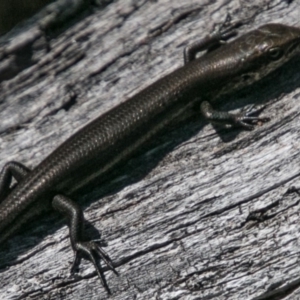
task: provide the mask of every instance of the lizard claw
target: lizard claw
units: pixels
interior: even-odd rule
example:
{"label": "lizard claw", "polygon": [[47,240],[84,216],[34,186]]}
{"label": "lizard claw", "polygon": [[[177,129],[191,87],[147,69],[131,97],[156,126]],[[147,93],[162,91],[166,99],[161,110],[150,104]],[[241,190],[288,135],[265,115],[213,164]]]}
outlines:
{"label": "lizard claw", "polygon": [[233,114],[234,123],[239,126],[243,127],[251,130],[255,128],[254,124],[258,124],[260,122],[264,123],[269,121],[271,119],[267,117],[262,117],[252,116],[260,113],[265,109],[266,105],[262,105],[257,107],[254,109],[254,105],[252,105],[245,110],[247,111],[244,111],[238,114]]}
{"label": "lizard claw", "polygon": [[113,271],[116,275],[120,275],[119,274],[114,267],[112,263],[112,261],[106,252],[94,241],[90,241],[86,242],[77,242],[75,245],[75,255],[73,263],[71,269],[71,273],[74,273],[76,267],[80,261],[81,257],[81,254],[84,254],[93,264],[100,280],[102,284],[109,294],[111,294],[110,290],[105,279],[103,271],[99,266],[97,262],[97,257],[104,261],[107,266],[109,270]]}

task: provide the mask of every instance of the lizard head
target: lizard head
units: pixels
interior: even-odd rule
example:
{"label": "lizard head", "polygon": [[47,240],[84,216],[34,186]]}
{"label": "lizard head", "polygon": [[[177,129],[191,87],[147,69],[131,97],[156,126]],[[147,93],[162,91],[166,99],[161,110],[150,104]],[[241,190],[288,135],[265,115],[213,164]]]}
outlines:
{"label": "lizard head", "polygon": [[[229,43],[221,47],[210,54],[212,59],[216,59],[216,63],[224,76],[225,86],[220,90],[218,95],[247,86],[259,80],[278,68],[293,57],[300,54],[300,28],[275,23],[271,23],[262,26],[255,30],[249,32]],[[231,78],[228,83],[229,76]]]}
{"label": "lizard head", "polygon": [[268,74],[282,65],[292,57],[300,53],[300,28],[285,25],[281,24],[271,23],[262,26],[240,38],[244,40],[239,44],[241,56],[241,62],[248,66],[251,71],[256,72],[257,76],[262,77]]}

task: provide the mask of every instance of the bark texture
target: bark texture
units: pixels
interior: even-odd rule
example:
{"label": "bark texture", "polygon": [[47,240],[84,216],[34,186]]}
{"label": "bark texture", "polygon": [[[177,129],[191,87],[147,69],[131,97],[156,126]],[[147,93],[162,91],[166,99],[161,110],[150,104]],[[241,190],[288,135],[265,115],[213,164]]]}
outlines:
{"label": "bark texture", "polygon": [[[85,210],[85,217],[90,223],[87,230],[94,239],[99,238],[98,231],[107,244],[106,250],[113,260],[120,275],[116,276],[109,271],[104,272],[112,293],[112,299],[300,299],[300,272],[299,249],[300,234],[299,207],[300,196],[295,193],[285,193],[290,186],[300,187],[300,126],[300,59],[296,59],[254,86],[224,98],[222,109],[237,109],[252,103],[263,103],[268,105],[263,113],[272,119],[251,131],[235,130],[218,130],[207,124],[196,114],[186,122],[173,127],[147,150],[134,157],[110,182],[95,187],[77,198]],[[300,26],[300,1],[191,0],[187,1],[160,0],[156,1],[134,0],[102,1],[87,3],[69,0],[55,2],[0,39],[0,129],[1,167],[8,161],[15,160],[33,168],[62,142],[77,130],[98,116],[183,64],[183,50],[185,46],[209,33],[228,16],[234,21],[241,20],[246,24],[239,29],[240,34],[266,23],[275,22]],[[90,262],[83,259],[77,276],[71,278],[69,271],[73,258],[68,230],[61,216],[54,213],[32,222],[0,248],[0,299],[104,299],[108,298]]]}

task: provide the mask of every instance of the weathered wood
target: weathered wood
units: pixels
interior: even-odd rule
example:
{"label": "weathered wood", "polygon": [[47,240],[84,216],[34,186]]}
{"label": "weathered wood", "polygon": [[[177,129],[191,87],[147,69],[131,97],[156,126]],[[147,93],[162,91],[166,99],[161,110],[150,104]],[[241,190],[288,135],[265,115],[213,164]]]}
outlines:
{"label": "weathered wood", "polygon": [[[271,121],[250,132],[240,130],[220,131],[205,123],[197,115],[185,123],[172,127],[168,133],[154,142],[151,148],[132,159],[113,181],[93,188],[77,199],[86,208],[85,216],[92,225],[87,229],[93,238],[97,238],[97,229],[107,244],[105,249],[114,261],[120,276],[105,271],[106,278],[115,299],[297,299],[299,292],[300,265],[299,258],[299,197],[296,193],[284,194],[291,185],[300,186],[300,145],[298,141],[299,133],[300,89],[299,58],[260,83],[225,99],[233,105],[223,105],[222,109],[236,109],[251,103],[267,103],[264,114],[271,117]],[[40,28],[45,16],[29,20],[29,25],[16,31],[1,41],[0,84],[0,97],[1,167],[9,160],[17,160],[32,168],[69,136],[88,122],[168,73],[182,65],[183,47],[212,31],[215,25],[222,23],[228,13],[234,20],[248,20],[240,30],[241,34],[270,21],[299,26],[299,1],[195,1],[141,1],[118,0],[102,8],[91,7],[72,19],[60,29],[51,30],[46,26],[48,45]],[[83,260],[77,277],[69,277],[69,269],[73,256],[65,224],[61,217],[54,213],[30,224],[0,248],[0,299],[106,299],[107,295],[95,273],[90,261]],[[257,215],[261,221],[246,221],[249,214],[263,208],[265,212]],[[176,18],[181,12],[199,9]],[[150,31],[158,27],[164,30]],[[265,296],[266,292],[276,295]]]}

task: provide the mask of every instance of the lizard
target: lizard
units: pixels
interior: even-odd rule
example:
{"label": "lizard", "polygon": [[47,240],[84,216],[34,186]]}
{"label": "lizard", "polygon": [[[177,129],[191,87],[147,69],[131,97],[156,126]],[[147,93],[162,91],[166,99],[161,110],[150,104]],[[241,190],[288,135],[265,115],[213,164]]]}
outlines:
{"label": "lizard", "polygon": [[[32,170],[19,162],[11,161],[5,164],[0,174],[0,245],[33,217],[45,211],[53,209],[58,211],[68,218],[71,244],[74,254],[74,261],[71,269],[73,273],[81,257],[85,256],[92,262],[99,277],[108,293],[111,293],[97,260],[102,259],[110,270],[118,274],[108,254],[95,241],[86,239],[83,232],[84,220],[82,209],[71,197],[73,193],[96,178],[104,178],[117,166],[126,160],[142,145],[158,134],[175,118],[181,115],[192,106],[199,105],[203,117],[208,121],[220,123],[227,127],[240,126],[252,130],[254,125],[266,119],[252,115],[254,111],[234,113],[215,110],[212,106],[218,97],[256,82],[282,65],[300,52],[300,28],[270,22],[231,41],[227,41],[236,33],[233,29],[221,30],[187,47],[184,52],[184,66],[163,77],[132,97],[100,116],[77,132],[63,143]],[[198,58],[198,53],[205,50],[205,54]],[[17,184],[12,185],[13,178]]]}

